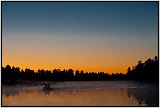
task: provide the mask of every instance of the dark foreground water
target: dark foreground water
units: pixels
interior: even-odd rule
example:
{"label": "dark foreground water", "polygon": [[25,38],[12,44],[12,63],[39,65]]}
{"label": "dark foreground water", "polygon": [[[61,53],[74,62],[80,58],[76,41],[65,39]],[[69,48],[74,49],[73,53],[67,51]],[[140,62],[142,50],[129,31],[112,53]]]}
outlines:
{"label": "dark foreground water", "polygon": [[153,84],[140,83],[128,81],[90,81],[92,82],[84,81],[80,81],[78,82],[59,82],[51,84],[51,85],[54,89],[50,91],[46,91],[42,90],[42,86],[40,83],[31,85],[27,84],[21,84],[9,86],[7,85],[2,85],[2,106],[158,106],[159,104],[159,95],[158,86]]}

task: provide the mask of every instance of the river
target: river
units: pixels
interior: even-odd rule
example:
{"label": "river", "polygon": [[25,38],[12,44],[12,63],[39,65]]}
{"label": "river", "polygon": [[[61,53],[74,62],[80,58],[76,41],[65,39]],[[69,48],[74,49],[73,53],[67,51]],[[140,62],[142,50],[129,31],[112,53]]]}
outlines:
{"label": "river", "polygon": [[42,86],[43,87],[40,83],[31,85],[27,84],[6,85],[2,85],[2,106],[158,106],[159,104],[159,95],[158,86],[153,84],[141,83],[136,82],[132,81],[77,81],[73,82],[71,81],[68,81],[64,82],[60,82],[52,83],[51,86],[54,89],[49,91],[46,90],[42,90]]}

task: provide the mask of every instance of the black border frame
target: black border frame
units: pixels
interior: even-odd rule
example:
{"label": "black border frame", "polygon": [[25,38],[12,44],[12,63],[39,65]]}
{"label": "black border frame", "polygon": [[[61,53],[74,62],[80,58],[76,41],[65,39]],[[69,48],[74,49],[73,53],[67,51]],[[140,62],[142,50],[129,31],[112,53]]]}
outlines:
{"label": "black border frame", "polygon": [[[2,19],[2,14],[3,16],[2,9],[2,3],[7,2],[157,2],[158,4],[158,29],[157,27],[158,31],[157,29],[158,33],[158,36],[157,34],[158,38],[158,59],[159,57],[159,1],[1,1],[1,71],[2,69],[2,47],[3,49],[2,44],[2,22],[3,24]],[[2,103],[2,82],[1,85],[1,107],[145,107],[143,106],[3,106]],[[147,107],[159,107],[159,105],[157,106],[144,106]],[[159,91],[159,86],[158,89]],[[2,76],[1,77],[2,79]],[[159,81],[160,83],[160,80]],[[158,94],[159,96],[159,93]]]}

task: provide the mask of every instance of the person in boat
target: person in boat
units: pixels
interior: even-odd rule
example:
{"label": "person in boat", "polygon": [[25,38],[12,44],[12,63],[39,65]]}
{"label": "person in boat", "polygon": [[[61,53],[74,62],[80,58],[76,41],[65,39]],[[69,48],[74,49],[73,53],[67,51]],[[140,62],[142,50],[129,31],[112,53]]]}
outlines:
{"label": "person in boat", "polygon": [[50,86],[47,81],[46,83],[45,81],[44,85],[43,90],[52,90],[54,88],[50,87]]}
{"label": "person in boat", "polygon": [[48,82],[45,83],[45,88],[50,88],[50,84],[49,86]]}

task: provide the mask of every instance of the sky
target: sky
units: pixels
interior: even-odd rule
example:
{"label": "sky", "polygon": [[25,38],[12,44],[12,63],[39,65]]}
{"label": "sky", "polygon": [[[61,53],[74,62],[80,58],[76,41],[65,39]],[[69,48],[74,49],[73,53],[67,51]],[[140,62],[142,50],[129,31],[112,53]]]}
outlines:
{"label": "sky", "polygon": [[139,60],[145,61],[147,59],[158,55],[158,2],[2,2],[2,66],[6,66],[8,64],[12,66],[17,66],[22,69],[29,68],[34,70],[43,69],[51,70],[56,69],[64,69],[83,70],[89,72],[97,72],[101,71],[109,73],[126,73],[128,67],[136,65]]}

